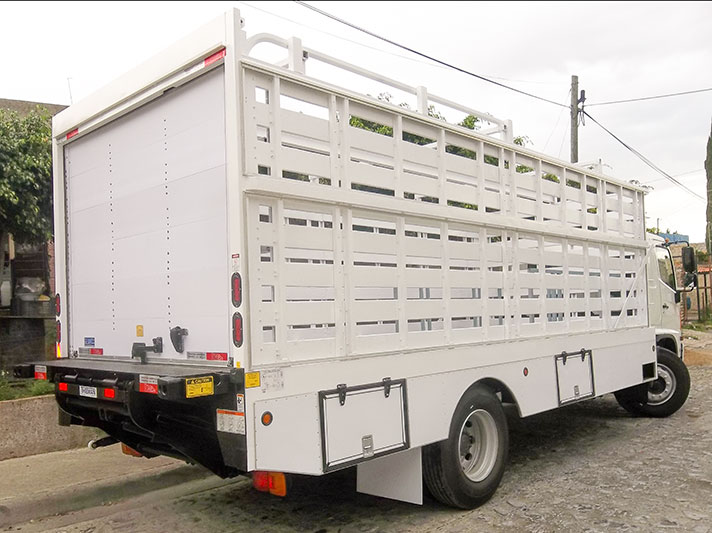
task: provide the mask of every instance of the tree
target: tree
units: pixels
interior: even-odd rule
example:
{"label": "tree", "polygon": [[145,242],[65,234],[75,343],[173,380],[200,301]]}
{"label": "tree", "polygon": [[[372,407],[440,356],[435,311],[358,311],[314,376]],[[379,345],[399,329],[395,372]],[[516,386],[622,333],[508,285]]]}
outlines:
{"label": "tree", "polygon": [[711,132],[707,142],[706,151],[706,159],[704,163],[706,172],[707,194],[706,225],[706,234],[705,239],[707,252],[712,254],[712,244],[711,240],[712,232],[712,126],[711,128]]}
{"label": "tree", "polygon": [[51,162],[51,138],[50,113],[45,109],[39,106],[24,117],[14,112],[0,109],[0,258],[7,233],[11,233],[18,242],[39,243],[49,240],[52,235],[52,185]]}

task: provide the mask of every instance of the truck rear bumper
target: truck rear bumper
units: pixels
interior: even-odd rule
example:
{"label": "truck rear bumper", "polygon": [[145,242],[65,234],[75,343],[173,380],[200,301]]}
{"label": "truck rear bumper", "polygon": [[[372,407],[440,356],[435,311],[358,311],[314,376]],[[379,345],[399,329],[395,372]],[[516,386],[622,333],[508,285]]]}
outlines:
{"label": "truck rear bumper", "polygon": [[142,364],[136,361],[73,359],[58,359],[15,366],[14,373],[16,377],[29,378],[37,376],[55,383],[55,394],[64,423],[97,427],[146,456],[167,455],[203,465],[221,477],[231,477],[247,471],[247,450],[244,423],[241,431],[218,431],[218,411],[245,417],[237,401],[238,395],[244,395],[244,373],[243,369],[173,364]]}

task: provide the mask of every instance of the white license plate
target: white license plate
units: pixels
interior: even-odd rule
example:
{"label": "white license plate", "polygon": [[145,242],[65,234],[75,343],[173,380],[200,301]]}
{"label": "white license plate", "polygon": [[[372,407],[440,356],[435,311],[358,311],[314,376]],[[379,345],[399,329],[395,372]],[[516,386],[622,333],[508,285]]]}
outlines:
{"label": "white license plate", "polygon": [[95,398],[97,398],[97,389],[96,387],[84,386],[80,386],[79,388],[79,392],[80,396]]}

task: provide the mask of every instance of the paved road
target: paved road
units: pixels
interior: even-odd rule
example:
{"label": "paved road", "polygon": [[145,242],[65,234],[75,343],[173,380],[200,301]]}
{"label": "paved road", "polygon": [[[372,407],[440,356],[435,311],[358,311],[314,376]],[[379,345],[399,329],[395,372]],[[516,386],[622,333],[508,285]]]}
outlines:
{"label": "paved road", "polygon": [[75,533],[129,532],[252,532],[259,531],[336,533],[358,532],[567,531],[687,531],[701,533],[712,532],[712,367],[691,367],[693,383],[689,401],[675,416],[661,420],[631,417],[609,396],[522,420],[510,417],[511,439],[510,460],[501,487],[490,502],[476,510],[465,512],[446,508],[429,499],[422,507],[356,494],[354,472],[343,472],[324,478],[299,478],[289,498],[282,500],[253,491],[245,480],[226,483],[215,478],[193,482],[122,502],[15,526],[24,533],[43,531]]}

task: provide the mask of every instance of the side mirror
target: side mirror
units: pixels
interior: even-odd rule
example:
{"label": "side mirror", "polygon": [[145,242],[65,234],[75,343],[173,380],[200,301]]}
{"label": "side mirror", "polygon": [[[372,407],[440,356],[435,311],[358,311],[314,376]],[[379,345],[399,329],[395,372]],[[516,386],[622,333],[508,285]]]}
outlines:
{"label": "side mirror", "polygon": [[684,287],[693,287],[691,288],[697,287],[698,283],[698,278],[696,274],[690,272],[686,272],[684,276],[683,283]]}
{"label": "side mirror", "polygon": [[697,270],[697,262],[696,253],[694,248],[690,246],[685,246],[687,247],[682,248],[682,263],[684,271],[688,273],[695,273]]}

